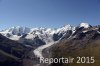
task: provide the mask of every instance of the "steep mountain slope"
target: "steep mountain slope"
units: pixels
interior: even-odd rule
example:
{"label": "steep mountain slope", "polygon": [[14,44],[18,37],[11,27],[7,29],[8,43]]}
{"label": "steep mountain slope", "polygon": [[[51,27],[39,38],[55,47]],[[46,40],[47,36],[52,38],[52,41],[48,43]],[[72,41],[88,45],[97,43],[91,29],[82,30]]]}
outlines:
{"label": "steep mountain slope", "polygon": [[[65,38],[62,40],[61,41],[61,42],[53,46],[49,49],[50,51],[48,52],[51,52],[50,55],[51,53],[51,57],[55,58],[59,58],[63,57],[65,58],[72,57],[76,59],[76,60],[72,63],[64,63],[66,64],[62,63],[54,63],[50,65],[53,66],[99,66],[100,64],[100,51],[99,53],[100,49],[100,26],[91,26],[93,27],[85,28],[81,28],[83,27],[76,28],[76,31],[75,32],[69,39]],[[94,57],[95,59],[94,58],[95,62],[93,63],[75,63],[78,61],[76,61],[78,56],[83,57]]]}
{"label": "steep mountain slope", "polygon": [[22,65],[22,61],[21,61],[25,56],[26,52],[27,54],[30,49],[27,48],[22,44],[15,41],[13,41],[5,37],[0,34],[0,66],[7,66],[7,64],[11,66],[21,66]]}

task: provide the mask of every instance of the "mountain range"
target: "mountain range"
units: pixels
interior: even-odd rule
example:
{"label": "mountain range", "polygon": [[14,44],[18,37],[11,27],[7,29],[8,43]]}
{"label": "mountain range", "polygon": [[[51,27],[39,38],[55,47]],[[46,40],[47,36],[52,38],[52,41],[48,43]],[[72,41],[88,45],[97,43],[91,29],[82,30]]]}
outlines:
{"label": "mountain range", "polygon": [[[54,29],[48,28],[41,28],[43,27],[39,28],[31,28],[16,26],[18,27],[13,27],[0,31],[1,34],[6,37],[12,40],[18,41],[23,43],[25,39],[26,42],[26,40],[30,40],[30,43],[32,40],[32,42],[37,39],[41,41],[42,42],[44,43],[42,44],[46,44],[53,41],[57,41],[58,40],[66,34],[67,34],[69,33],[66,33],[70,31],[70,35],[67,36],[69,36],[73,33],[75,32],[75,27],[68,24],[69,25],[62,26],[64,27]],[[87,28],[91,26],[87,23],[81,23],[81,24],[76,27],[80,27],[78,28],[82,27]],[[35,42],[36,43],[31,43],[34,44],[39,44]]]}
{"label": "mountain range", "polygon": [[[73,53],[75,52],[77,56],[77,51],[78,53],[83,55],[85,52],[85,50],[87,50],[88,47],[89,49],[91,44],[93,49],[96,46],[91,42],[99,42],[100,36],[100,27],[99,25],[95,26],[91,26],[90,24],[86,23],[82,23],[75,27],[70,25],[69,24],[64,26],[60,28],[54,28],[56,29],[50,28],[32,28],[24,27],[16,26],[18,27],[13,27],[0,31],[0,58],[2,58],[5,60],[0,60],[0,65],[5,66],[6,66],[5,63],[8,64],[10,64],[10,66],[49,66],[49,64],[41,64],[38,62],[40,57],[60,57],[62,56],[67,57],[68,55],[73,56],[74,56]],[[61,64],[51,64],[51,66],[71,66],[69,63],[69,65],[65,64],[59,65]],[[95,51],[99,51],[100,49],[94,49],[95,50],[94,52],[95,54]],[[95,48],[99,48],[100,48],[98,43],[96,44],[98,47]],[[81,50],[81,48],[83,53],[83,54],[80,52],[78,51]],[[74,65],[72,66],[77,66],[78,65]],[[84,49],[82,48],[86,48],[87,49]],[[66,53],[62,52],[65,51]],[[93,55],[96,56],[97,58],[97,55]]]}

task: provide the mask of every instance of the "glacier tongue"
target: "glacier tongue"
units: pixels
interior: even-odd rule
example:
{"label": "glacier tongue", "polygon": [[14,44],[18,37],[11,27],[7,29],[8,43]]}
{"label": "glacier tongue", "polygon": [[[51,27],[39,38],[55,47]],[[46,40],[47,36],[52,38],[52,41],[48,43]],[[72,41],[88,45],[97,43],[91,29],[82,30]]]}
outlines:
{"label": "glacier tongue", "polygon": [[36,57],[41,58],[43,58],[42,52],[44,49],[49,47],[57,43],[57,41],[55,42],[51,42],[45,45],[39,46],[38,48],[33,51]]}

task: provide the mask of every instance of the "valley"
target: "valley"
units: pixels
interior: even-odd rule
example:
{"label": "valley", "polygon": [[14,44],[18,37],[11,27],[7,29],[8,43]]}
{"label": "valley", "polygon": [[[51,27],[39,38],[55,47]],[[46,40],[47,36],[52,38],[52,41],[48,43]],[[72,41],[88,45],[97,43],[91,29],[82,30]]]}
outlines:
{"label": "valley", "polygon": [[[94,65],[98,65],[99,59],[100,57],[98,56],[99,52],[98,52],[100,49],[99,45],[100,35],[100,27],[99,25],[95,26],[92,26],[87,23],[82,23],[75,27],[70,25],[66,25],[60,28],[55,29],[47,28],[33,28],[19,27],[14,27],[4,30],[0,31],[0,57],[4,59],[4,61],[0,62],[0,64],[6,63],[6,61],[12,62],[12,60],[14,60],[16,64],[14,65],[21,66],[68,66],[66,65],[70,66],[73,64],[51,63],[53,64],[45,63],[39,63],[40,58],[59,58],[63,57],[66,58],[70,56],[74,58],[74,57],[79,56],[93,56],[95,57],[97,61]],[[14,59],[16,58],[20,59],[18,60]],[[77,66],[77,64],[76,64],[72,66]],[[93,54],[91,54],[92,52],[93,50]],[[97,50],[98,53],[97,53],[96,53]],[[82,65],[83,66],[84,66],[84,64]],[[78,64],[80,65],[82,64]],[[98,55],[95,55],[96,54]]]}

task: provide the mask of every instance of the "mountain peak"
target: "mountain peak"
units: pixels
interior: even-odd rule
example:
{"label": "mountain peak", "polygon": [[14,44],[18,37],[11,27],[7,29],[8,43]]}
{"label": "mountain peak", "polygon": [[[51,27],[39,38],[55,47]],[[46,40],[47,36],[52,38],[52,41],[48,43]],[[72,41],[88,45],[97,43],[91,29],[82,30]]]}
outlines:
{"label": "mountain peak", "polygon": [[10,28],[9,28],[2,31],[0,31],[0,33],[7,34],[7,33],[15,35],[21,34],[20,35],[26,34],[30,32],[30,28],[18,26],[16,28],[15,26]]}
{"label": "mountain peak", "polygon": [[83,22],[84,23],[80,23],[79,27],[89,28],[91,26],[87,23]]}
{"label": "mountain peak", "polygon": [[67,24],[62,27],[71,27],[71,25],[69,24]]}

